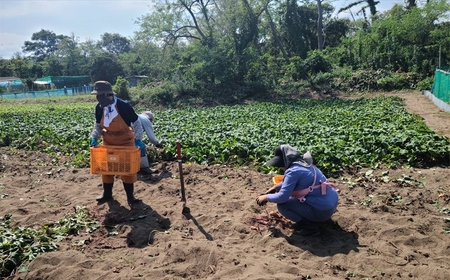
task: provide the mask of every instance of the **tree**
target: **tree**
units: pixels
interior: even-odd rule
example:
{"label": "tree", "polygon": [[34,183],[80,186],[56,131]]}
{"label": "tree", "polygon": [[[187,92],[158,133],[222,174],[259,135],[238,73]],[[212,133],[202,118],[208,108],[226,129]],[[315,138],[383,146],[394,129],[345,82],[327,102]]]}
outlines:
{"label": "tree", "polygon": [[354,7],[362,4],[366,3],[366,5],[362,6],[358,12],[356,13],[358,14],[362,12],[364,16],[364,17],[367,21],[365,9],[369,8],[371,16],[375,16],[377,13],[376,5],[380,3],[379,1],[371,0],[360,0],[355,2],[354,2],[340,9],[339,9],[338,13],[349,10]]}
{"label": "tree", "polygon": [[68,36],[60,35],[56,35],[54,32],[42,29],[41,31],[32,34],[31,41],[25,41],[24,45],[21,50],[25,53],[31,53],[33,57],[40,61],[44,60],[48,56],[55,53],[57,50],[58,44],[65,38]]}
{"label": "tree", "polygon": [[55,55],[49,55],[49,56],[45,58],[44,62],[45,76],[63,76],[64,74],[64,66],[62,63],[61,59]]}
{"label": "tree", "polygon": [[30,65],[27,60],[26,58],[22,57],[18,54],[16,54],[11,60],[10,58],[10,62],[8,66],[11,71],[12,76],[18,77],[22,79],[29,77],[30,73]]}
{"label": "tree", "polygon": [[124,72],[123,68],[118,61],[116,57],[111,55],[107,53],[104,53],[100,55],[92,58],[92,62],[90,65],[90,76],[92,81],[104,80],[109,82],[114,85],[118,76],[123,76]]}
{"label": "tree", "polygon": [[346,18],[331,18],[324,27],[324,45],[327,47],[337,47],[341,44],[341,39],[345,37],[347,35],[350,30],[350,19]]}
{"label": "tree", "polygon": [[290,56],[298,56],[305,59],[309,50],[316,49],[318,45],[317,40],[317,12],[315,7],[307,6],[298,6],[296,0],[286,0],[286,7],[280,7],[281,9],[280,13],[283,13],[280,19],[281,31],[283,42]]}
{"label": "tree", "polygon": [[137,22],[140,26],[140,30],[137,33],[137,38],[149,42],[149,41],[166,46],[174,45],[179,40],[188,42],[192,40],[199,41],[206,45],[211,45],[213,40],[212,19],[213,13],[210,13],[210,9],[216,5],[216,1],[212,0],[165,0],[164,3],[160,2],[154,3],[154,12],[141,17]]}
{"label": "tree", "polygon": [[63,75],[74,76],[85,75],[86,71],[85,73],[83,70],[88,62],[87,58],[81,54],[81,50],[78,45],[78,41],[75,35],[72,33],[70,37],[66,37],[59,43],[58,48],[56,55],[61,58],[61,63],[64,67],[63,71]]}
{"label": "tree", "polygon": [[124,37],[117,33],[103,33],[105,34],[101,35],[101,39],[98,43],[98,47],[102,48],[103,50],[117,55],[118,54],[125,53],[130,51],[130,41],[125,37]]}
{"label": "tree", "polygon": [[13,70],[9,68],[10,60],[0,58],[0,77],[6,77],[13,76],[12,71]]}
{"label": "tree", "polygon": [[268,7],[267,6],[265,10],[268,21],[272,35],[276,43],[282,53],[284,59],[287,65],[288,63],[289,65],[289,58],[287,53],[281,40],[279,35],[275,24],[273,21],[269,11]]}
{"label": "tree", "polygon": [[318,16],[317,25],[318,43],[318,49],[321,50],[322,50],[324,45],[323,30],[323,15],[322,0],[317,0],[317,8]]}
{"label": "tree", "polygon": [[408,9],[410,9],[414,7],[417,7],[417,1],[415,0],[405,0],[407,10]]}
{"label": "tree", "polygon": [[130,52],[119,55],[119,60],[124,69],[126,76],[133,75],[148,75],[150,80],[166,80],[168,71],[172,68],[173,59],[170,58],[170,50],[168,49],[164,50],[152,43],[138,42],[134,42]]}
{"label": "tree", "polygon": [[425,4],[423,8],[414,7],[408,10],[400,6],[396,5],[390,10],[382,14],[371,26],[369,30],[362,29],[358,31],[351,37],[346,40],[339,48],[346,51],[341,53],[344,55],[347,61],[351,61],[353,68],[416,73],[421,78],[432,76],[435,68],[438,63],[438,54],[440,45],[445,45],[448,40],[448,32],[440,32],[441,28],[444,27],[441,23],[448,19],[449,3],[445,0],[439,0]]}

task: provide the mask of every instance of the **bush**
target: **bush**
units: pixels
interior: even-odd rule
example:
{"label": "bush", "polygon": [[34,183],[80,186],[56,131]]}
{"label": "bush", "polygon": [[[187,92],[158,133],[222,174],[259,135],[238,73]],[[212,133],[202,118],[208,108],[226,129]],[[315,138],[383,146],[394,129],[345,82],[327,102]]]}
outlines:
{"label": "bush", "polygon": [[426,90],[431,90],[432,85],[434,81],[434,77],[428,77],[422,80],[417,83],[417,90],[421,90],[419,91]]}
{"label": "bush", "polygon": [[313,88],[327,92],[328,92],[332,89],[333,81],[333,74],[328,72],[324,73],[321,72],[312,77],[311,83]]}
{"label": "bush", "polygon": [[347,81],[349,81],[353,74],[354,70],[349,67],[338,67],[334,69],[333,69],[332,73],[333,79],[333,88],[340,90],[345,91],[349,90],[349,86]]}
{"label": "bush", "polygon": [[113,89],[116,93],[117,97],[118,97],[124,100],[129,100],[131,99],[129,94],[128,87],[128,81],[120,76],[118,76],[116,82],[116,83],[113,87]]}
{"label": "bush", "polygon": [[383,77],[378,80],[377,79],[377,84],[379,87],[379,89],[388,91],[395,90],[400,90],[409,87],[407,78],[405,74],[397,73],[391,73],[391,75],[384,77]]}
{"label": "bush", "polygon": [[160,105],[167,107],[171,107],[173,105],[174,101],[174,95],[173,90],[169,87],[164,87],[162,88],[158,88],[154,90],[156,90],[150,97],[151,102],[155,104]]}
{"label": "bush", "polygon": [[314,74],[323,73],[331,71],[332,67],[331,63],[327,60],[321,52],[317,50],[308,53],[308,57],[302,62],[301,66],[301,70],[305,72],[305,73]]}

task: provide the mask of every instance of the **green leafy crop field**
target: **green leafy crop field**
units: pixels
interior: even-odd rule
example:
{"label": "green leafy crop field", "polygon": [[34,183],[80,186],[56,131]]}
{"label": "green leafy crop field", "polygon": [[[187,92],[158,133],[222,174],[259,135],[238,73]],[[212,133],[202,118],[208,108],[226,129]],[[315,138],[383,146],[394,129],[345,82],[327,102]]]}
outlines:
{"label": "green leafy crop field", "polygon": [[[417,166],[428,166],[447,163],[450,156],[450,139],[436,134],[426,126],[421,118],[406,111],[400,97],[379,97],[350,100],[334,99],[306,99],[277,101],[272,103],[256,103],[245,105],[160,110],[154,112],[156,116],[154,126],[157,137],[166,140],[165,151],[158,154],[159,160],[174,160],[176,155],[175,140],[181,140],[184,161],[206,164],[225,163],[232,165],[252,165],[263,171],[268,171],[262,164],[270,158],[275,147],[280,144],[289,144],[297,148],[302,152],[311,151],[316,164],[330,175],[347,168],[360,167],[372,167],[377,165],[396,166],[402,165]],[[53,103],[17,105],[13,103],[0,104],[0,145],[29,150],[38,150],[58,156],[73,156],[73,165],[79,167],[88,167],[90,134],[94,123],[94,103],[71,103],[65,104]],[[135,108],[139,113],[143,108]]]}

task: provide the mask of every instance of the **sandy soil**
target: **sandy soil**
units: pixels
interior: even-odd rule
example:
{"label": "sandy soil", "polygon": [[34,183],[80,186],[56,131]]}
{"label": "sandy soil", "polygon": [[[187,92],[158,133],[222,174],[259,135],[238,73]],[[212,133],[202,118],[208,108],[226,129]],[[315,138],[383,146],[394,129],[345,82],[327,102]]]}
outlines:
{"label": "sandy soil", "polygon": [[[0,216],[11,213],[14,225],[30,227],[53,223],[74,211],[75,206],[86,206],[102,227],[90,235],[71,236],[61,242],[58,251],[42,254],[31,262],[27,272],[18,272],[7,279],[187,279],[449,279],[450,263],[450,235],[445,232],[450,226],[445,220],[450,214],[441,210],[450,208],[450,159],[447,167],[436,167],[428,169],[386,169],[362,170],[331,181],[340,186],[340,203],[332,223],[324,224],[320,235],[306,238],[292,233],[290,221],[266,215],[277,208],[273,203],[261,208],[255,204],[255,197],[271,186],[271,175],[261,174],[249,168],[236,169],[226,166],[205,166],[183,163],[183,176],[186,190],[188,213],[182,213],[184,206],[180,199],[180,176],[177,162],[158,163],[159,174],[150,179],[141,176],[135,186],[135,195],[143,201],[132,207],[128,206],[121,181],[117,178],[113,192],[115,200],[98,206],[94,198],[102,192],[100,176],[89,174],[89,169],[66,168],[63,159],[55,166],[49,156],[38,152],[14,151],[1,147],[0,168]],[[450,114],[441,112],[425,97],[419,93],[400,93],[408,110],[423,117],[427,125],[439,134],[450,137]]]}

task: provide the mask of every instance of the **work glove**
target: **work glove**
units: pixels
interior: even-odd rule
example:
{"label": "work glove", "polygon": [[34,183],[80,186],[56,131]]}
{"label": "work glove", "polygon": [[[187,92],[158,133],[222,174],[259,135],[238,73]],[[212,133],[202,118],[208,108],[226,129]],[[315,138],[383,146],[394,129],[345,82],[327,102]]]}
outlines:
{"label": "work glove", "polygon": [[145,146],[143,142],[141,142],[143,141],[139,139],[135,139],[135,146],[139,148],[141,149],[139,150],[143,151],[145,148]]}
{"label": "work glove", "polygon": [[96,138],[92,138],[90,143],[90,147],[97,147],[98,145],[98,140]]}
{"label": "work glove", "polygon": [[267,195],[263,195],[259,196],[256,200],[256,201],[259,206],[263,206],[268,202],[268,198]]}

